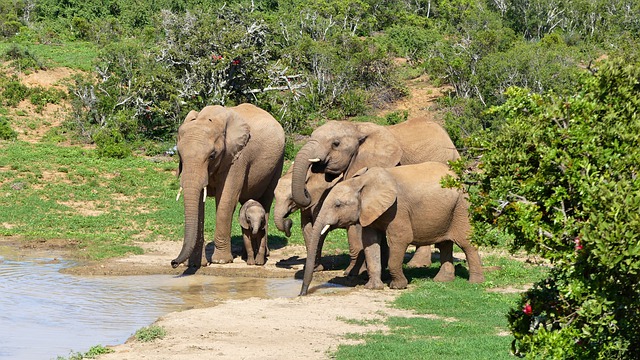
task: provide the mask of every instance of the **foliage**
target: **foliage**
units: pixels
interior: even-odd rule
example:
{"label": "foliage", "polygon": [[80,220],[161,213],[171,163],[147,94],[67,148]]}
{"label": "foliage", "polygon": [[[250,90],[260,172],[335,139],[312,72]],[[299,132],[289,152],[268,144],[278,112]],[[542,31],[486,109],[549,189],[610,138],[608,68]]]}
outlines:
{"label": "foliage", "polygon": [[[470,156],[482,159],[477,165],[479,171],[462,174],[462,183],[469,184],[475,243],[491,243],[482,234],[493,231],[503,231],[509,234],[510,249],[524,249],[550,260],[555,269],[547,280],[542,281],[524,295],[519,306],[509,313],[517,351],[528,355],[554,357],[553,349],[563,345],[562,349],[578,358],[634,358],[640,356],[640,286],[640,196],[640,149],[640,63],[618,59],[601,65],[596,74],[584,73],[574,95],[536,94],[517,88],[509,88],[506,104],[490,109],[491,113],[505,118],[505,124],[497,131],[479,133],[469,139]],[[458,164],[458,172],[465,170]]]}
{"label": "foliage", "polygon": [[136,331],[135,336],[136,340],[143,342],[150,342],[155,340],[164,338],[166,335],[166,331],[163,327],[155,325],[150,325],[152,326],[144,327]]}
{"label": "foliage", "polygon": [[32,52],[28,48],[14,44],[8,48],[3,55],[3,59],[11,61],[13,67],[17,68],[21,71],[32,70],[40,70],[45,68],[41,60]]}
{"label": "foliage", "polygon": [[57,360],[64,360],[66,359],[71,360],[94,359],[100,355],[106,354],[114,352],[113,350],[108,348],[101,345],[97,345],[90,348],[87,352],[83,353],[79,352],[71,352],[70,357],[66,358],[59,356],[58,355]]}
{"label": "foliage", "polygon": [[13,140],[17,139],[17,132],[11,128],[10,120],[6,117],[4,116],[0,116],[0,139],[3,140]]}
{"label": "foliage", "polygon": [[29,93],[28,87],[23,84],[18,78],[14,76],[10,79],[0,80],[0,87],[3,88],[1,93],[4,100],[4,105],[8,106],[13,107],[17,106],[22,100],[26,99]]}

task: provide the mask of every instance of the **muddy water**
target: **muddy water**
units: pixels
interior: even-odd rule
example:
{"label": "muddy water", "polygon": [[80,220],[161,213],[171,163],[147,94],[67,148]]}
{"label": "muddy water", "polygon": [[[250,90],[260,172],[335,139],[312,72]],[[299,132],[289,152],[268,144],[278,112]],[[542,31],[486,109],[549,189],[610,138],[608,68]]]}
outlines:
{"label": "muddy water", "polygon": [[282,279],[226,278],[207,276],[176,277],[168,275],[112,277],[79,277],[59,273],[60,269],[75,265],[69,261],[56,259],[51,253],[36,255],[26,258],[5,246],[0,246],[0,359],[54,359],[58,356],[68,357],[71,352],[84,352],[94,345],[109,345],[123,343],[140,328],[149,325],[159,317],[169,312],[214,304],[226,299],[242,299],[252,297],[295,297],[299,291],[301,283],[297,280]]}

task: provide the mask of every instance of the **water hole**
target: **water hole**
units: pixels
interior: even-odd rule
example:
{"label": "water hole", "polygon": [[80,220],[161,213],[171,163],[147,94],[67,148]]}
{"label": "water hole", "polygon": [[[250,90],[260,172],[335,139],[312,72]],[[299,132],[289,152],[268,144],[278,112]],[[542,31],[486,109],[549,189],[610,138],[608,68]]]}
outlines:
{"label": "water hole", "polygon": [[210,306],[228,299],[295,297],[300,289],[300,279],[235,278],[195,275],[180,277],[165,275],[84,277],[62,274],[58,270],[75,265],[73,261],[57,258],[49,252],[40,254],[34,253],[26,257],[14,248],[0,245],[0,359],[54,359],[59,356],[67,357],[76,352],[84,352],[94,345],[113,345],[123,343],[139,329],[152,323],[159,317],[170,312],[197,307]]}

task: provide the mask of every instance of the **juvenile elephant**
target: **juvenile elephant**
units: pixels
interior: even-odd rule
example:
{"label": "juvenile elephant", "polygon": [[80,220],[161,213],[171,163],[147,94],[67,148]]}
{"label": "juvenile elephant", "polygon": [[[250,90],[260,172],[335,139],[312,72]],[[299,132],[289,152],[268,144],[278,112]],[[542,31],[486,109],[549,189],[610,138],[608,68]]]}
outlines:
{"label": "juvenile elephant", "polygon": [[[316,251],[319,237],[330,228],[339,227],[343,228],[356,224],[363,226],[363,241],[369,278],[366,288],[381,289],[380,244],[386,238],[389,249],[388,267],[391,275],[390,288],[401,289],[407,287],[407,280],[402,271],[403,257],[409,244],[420,245],[440,244],[452,247],[451,240],[464,251],[469,266],[470,282],[477,283],[484,281],[480,258],[476,249],[468,240],[470,229],[467,198],[459,190],[441,187],[440,180],[447,175],[454,175],[445,164],[434,162],[388,168],[375,168],[361,171],[363,174],[344,181],[332,188],[322,205],[313,228],[309,245],[301,295],[306,294],[313,275],[309,267],[313,265],[309,260]],[[451,256],[442,258],[443,264],[435,280],[444,281],[453,279],[454,269]]]}
{"label": "juvenile elephant", "polygon": [[[306,180],[306,187],[310,196],[311,200],[310,204],[306,207],[299,207],[293,200],[291,192],[292,170],[294,168],[290,168],[279,180],[274,193],[275,197],[274,214],[274,222],[277,228],[285,233],[288,238],[291,234],[292,220],[288,217],[295,211],[300,210],[301,227],[304,239],[307,246],[315,218],[319,209],[319,204],[333,184],[341,179],[338,177],[334,177],[321,171],[309,169]],[[324,268],[320,263],[320,252],[317,253],[315,271],[320,271]],[[321,248],[326,234],[320,237],[320,243],[319,248]],[[350,244],[353,240],[349,239]]]}
{"label": "juvenile elephant", "polygon": [[[178,172],[181,188],[184,192],[184,211],[185,217],[184,240],[181,252],[171,263],[174,268],[188,259],[190,267],[201,267],[204,241],[204,201],[207,196],[214,196],[216,203],[216,221],[214,235],[215,248],[211,261],[215,263],[228,263],[233,261],[230,243],[231,224],[236,205],[255,198],[266,210],[265,219],[266,225],[273,197],[273,192],[282,171],[285,137],[283,129],[275,119],[265,111],[251,104],[243,104],[228,108],[218,105],[205,107],[199,112],[191,111],[178,130],[177,148],[180,159]],[[266,243],[266,229],[265,225],[264,243]]]}
{"label": "juvenile elephant", "polygon": [[239,223],[242,229],[243,239],[245,249],[247,256],[247,265],[264,265],[267,252],[267,218],[265,208],[258,202],[252,199],[245,202],[241,208],[239,214]]}
{"label": "juvenile elephant", "polygon": [[[421,119],[414,119],[388,127],[366,122],[330,121],[314,130],[309,140],[299,151],[294,161],[291,187],[293,200],[299,207],[303,208],[311,204],[310,194],[305,183],[308,171],[312,165],[321,168],[325,173],[336,176],[342,174],[344,179],[348,179],[364,167],[389,167],[433,161],[444,163],[458,159],[459,155],[447,132],[439,124]],[[428,266],[432,263],[430,246],[418,247],[408,266],[417,267]],[[358,241],[350,241],[351,263],[347,271],[353,269],[356,263],[362,262],[362,244]],[[349,239],[360,239],[361,231],[359,225],[348,228]]]}

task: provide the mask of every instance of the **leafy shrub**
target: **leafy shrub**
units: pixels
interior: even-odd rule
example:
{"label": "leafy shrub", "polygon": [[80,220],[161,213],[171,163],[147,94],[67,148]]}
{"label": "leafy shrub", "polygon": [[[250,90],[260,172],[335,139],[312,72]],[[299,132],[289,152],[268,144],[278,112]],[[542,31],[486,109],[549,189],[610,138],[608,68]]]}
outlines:
{"label": "leafy shrub", "polygon": [[476,166],[482,171],[462,173],[463,167],[457,167],[462,183],[469,185],[469,189],[474,230],[473,239],[478,244],[492,244],[483,234],[492,230],[508,234],[510,249],[523,249],[550,260],[555,268],[548,279],[537,284],[523,295],[519,305],[508,314],[514,338],[514,350],[530,357],[595,358],[640,358],[640,211],[640,83],[640,62],[626,63],[622,59],[601,65],[597,74],[585,73],[573,96],[531,94],[528,90],[513,88],[508,90],[505,104],[491,109],[491,113],[505,118],[505,124],[497,131],[485,131],[468,139],[468,149],[473,158],[482,158]]}
{"label": "leafy shrub", "polygon": [[66,97],[66,93],[60,89],[52,88],[46,88],[38,86],[30,89],[29,92],[29,99],[32,104],[36,105],[36,109],[39,113],[48,104],[59,104],[61,100]]}
{"label": "leafy shrub", "polygon": [[93,135],[93,140],[97,147],[97,152],[99,157],[116,158],[122,159],[132,155],[132,149],[125,143],[124,138],[121,133],[115,130],[105,129],[99,131]]}
{"label": "leafy shrub", "polygon": [[163,339],[166,334],[166,330],[162,327],[155,325],[151,325],[153,326],[144,327],[135,332],[135,336],[136,340],[143,342],[149,342],[158,339]]}
{"label": "leafy shrub", "polygon": [[9,119],[3,116],[0,116],[0,139],[5,140],[13,140],[17,139],[17,132],[11,128],[10,124]]}
{"label": "leafy shrub", "polygon": [[6,51],[3,57],[4,59],[12,62],[12,66],[19,69],[20,71],[31,70],[40,70],[45,69],[43,62],[32,52],[26,47],[21,46],[16,44],[12,44]]}
{"label": "leafy shrub", "polygon": [[5,105],[13,107],[17,106],[20,102],[28,97],[29,93],[29,89],[27,86],[23,85],[21,81],[15,78],[5,84],[4,89],[2,92],[2,96]]}

